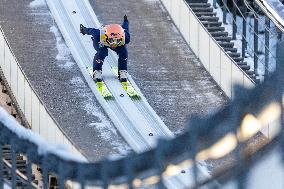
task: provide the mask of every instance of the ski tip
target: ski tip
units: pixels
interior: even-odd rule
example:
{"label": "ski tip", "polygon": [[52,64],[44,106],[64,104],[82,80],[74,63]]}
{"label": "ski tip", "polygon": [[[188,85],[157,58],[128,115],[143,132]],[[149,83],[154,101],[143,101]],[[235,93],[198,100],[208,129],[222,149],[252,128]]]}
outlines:
{"label": "ski tip", "polygon": [[104,96],[104,99],[109,100],[111,100],[115,98],[111,95],[109,96]]}

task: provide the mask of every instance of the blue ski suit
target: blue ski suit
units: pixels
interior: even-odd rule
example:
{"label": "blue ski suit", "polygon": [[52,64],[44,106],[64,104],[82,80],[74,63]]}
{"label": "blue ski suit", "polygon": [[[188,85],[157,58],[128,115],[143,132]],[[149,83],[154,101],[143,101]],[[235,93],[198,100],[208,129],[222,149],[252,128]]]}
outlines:
{"label": "blue ski suit", "polygon": [[104,60],[108,54],[108,48],[116,52],[119,57],[118,60],[118,69],[121,70],[127,70],[127,65],[128,53],[126,45],[130,42],[129,25],[129,24],[128,20],[124,20],[122,25],[121,25],[124,30],[125,34],[125,45],[119,46],[113,49],[109,47],[100,45],[100,29],[92,28],[85,28],[84,33],[88,35],[92,35],[93,45],[95,49],[97,52],[94,57],[93,64],[93,71],[96,70],[102,70],[102,67]]}

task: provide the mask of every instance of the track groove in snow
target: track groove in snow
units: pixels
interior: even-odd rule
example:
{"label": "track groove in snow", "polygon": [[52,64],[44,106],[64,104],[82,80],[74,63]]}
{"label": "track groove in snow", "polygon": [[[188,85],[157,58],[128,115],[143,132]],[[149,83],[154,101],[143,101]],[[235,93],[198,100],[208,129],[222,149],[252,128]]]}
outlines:
{"label": "track groove in snow", "polygon": [[[86,68],[92,61],[93,52],[89,51],[93,49],[89,39],[87,40],[79,33],[78,28],[79,24],[82,23],[89,25],[93,25],[93,23],[85,23],[91,20],[85,18],[93,18],[88,14],[89,12],[82,1],[73,1],[73,3],[65,1],[52,2],[48,0],[48,3],[55,18],[71,51],[88,83],[90,87],[122,135],[137,153],[148,149],[154,146],[156,142],[156,138],[159,136],[164,137],[172,137],[173,135],[163,123],[156,115],[150,115],[155,113],[145,101],[147,101],[143,98],[139,101],[132,101],[125,93],[119,82],[114,75],[108,62],[114,61],[116,57],[108,57],[104,66],[104,73],[105,81],[115,98],[114,100],[106,100],[101,97],[96,88],[95,84],[87,72]],[[150,137],[148,133],[153,133],[155,137]],[[125,94],[124,98],[120,98],[120,94]],[[76,14],[72,14],[73,10],[77,12]],[[81,13],[86,15],[82,17]],[[139,111],[139,108],[141,111],[143,107],[143,112]],[[143,106],[138,108],[137,105]],[[79,7],[76,3],[80,3]]]}
{"label": "track groove in snow", "polygon": [[[98,91],[97,92],[96,86],[86,69],[88,65],[92,64],[92,60],[94,53],[90,37],[82,36],[79,32],[79,24],[81,23],[89,27],[99,27],[99,23],[88,1],[86,0],[59,0],[57,1],[47,0],[47,2],[56,22],[60,29],[64,38],[85,78],[89,86],[102,106],[124,138],[133,149],[135,152],[141,152],[149,149],[155,146],[158,137],[172,138],[173,134],[165,125],[150,106],[145,98],[135,84],[131,77],[129,79],[134,85],[137,91],[139,91],[142,97],[140,100],[133,100],[128,97],[121,85],[112,71],[111,66],[117,63],[117,58],[112,51],[108,57],[107,57],[103,66],[103,71],[104,81],[114,96],[113,100],[104,100]],[[184,177],[182,176],[174,177],[167,179],[166,183],[174,188],[181,186],[180,188],[185,187],[188,183],[190,175],[184,173]],[[151,132],[155,136],[148,136]],[[124,97],[120,97],[120,94],[124,94]],[[72,12],[76,10],[76,14]],[[192,171],[187,171],[188,173]]]}

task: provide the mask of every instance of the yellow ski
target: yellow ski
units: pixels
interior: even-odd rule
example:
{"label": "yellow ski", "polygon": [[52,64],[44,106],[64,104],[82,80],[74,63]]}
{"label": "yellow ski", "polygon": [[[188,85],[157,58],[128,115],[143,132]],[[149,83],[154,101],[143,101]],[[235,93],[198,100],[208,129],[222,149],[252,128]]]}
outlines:
{"label": "yellow ski", "polygon": [[[113,97],[111,93],[104,82],[102,81],[100,82],[95,82],[98,90],[102,96],[106,99],[108,98],[112,98]],[[92,66],[88,66],[87,68],[90,75],[92,76],[93,74],[93,68]]]}
{"label": "yellow ski", "polygon": [[[125,82],[121,82],[122,85],[124,89],[129,96],[133,98],[140,98],[139,94],[138,93],[132,85],[130,81],[128,80]],[[118,67],[112,67],[112,71],[114,72],[117,77],[118,77]]]}

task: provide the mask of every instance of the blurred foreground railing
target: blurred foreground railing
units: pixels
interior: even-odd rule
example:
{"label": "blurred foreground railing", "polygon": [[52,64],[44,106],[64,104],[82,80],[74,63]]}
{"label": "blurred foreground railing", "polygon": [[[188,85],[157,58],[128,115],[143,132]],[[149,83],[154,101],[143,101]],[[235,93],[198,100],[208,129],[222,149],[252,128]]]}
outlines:
{"label": "blurred foreground railing", "polygon": [[[277,73],[271,76],[263,83],[259,85],[254,89],[247,89],[240,87],[235,87],[236,94],[239,94],[230,104],[218,112],[205,118],[196,117],[190,120],[188,128],[186,132],[172,140],[160,140],[156,148],[140,154],[131,154],[125,158],[116,160],[106,159],[102,161],[94,163],[87,163],[76,157],[61,149],[57,149],[43,141],[29,130],[22,127],[9,115],[0,109],[0,144],[11,146],[11,157],[12,161],[10,169],[10,178],[14,189],[19,179],[31,188],[35,188],[32,184],[32,165],[36,165],[41,168],[44,188],[48,188],[49,183],[48,178],[49,173],[57,176],[59,188],[65,188],[68,186],[75,188],[87,188],[87,186],[99,186],[105,188],[111,188],[115,186],[122,188],[133,188],[141,186],[148,186],[153,185],[159,188],[164,188],[163,179],[188,171],[190,171],[193,182],[191,188],[197,188],[204,185],[210,186],[217,177],[219,182],[227,182],[232,178],[236,184],[234,188],[245,188],[246,184],[247,174],[254,162],[248,160],[261,158],[269,153],[270,146],[281,145],[281,153],[284,160],[284,147],[283,110],[282,102],[284,81],[283,78],[283,68],[278,68]],[[225,157],[229,155],[235,160],[212,171],[212,178],[198,177],[197,162],[217,160]],[[270,125],[269,136],[263,143],[254,146],[253,150],[248,150],[244,147],[249,140],[259,134],[261,130],[267,128],[268,123]],[[26,179],[20,177],[16,169],[15,153],[19,153],[26,157],[28,170]],[[0,161],[0,188],[3,188],[3,169],[5,161]],[[284,50],[283,42],[279,44],[279,53]],[[284,60],[283,55],[279,55],[279,61]],[[0,150],[0,159],[3,160],[2,150]],[[264,150],[265,154],[261,154]]]}

